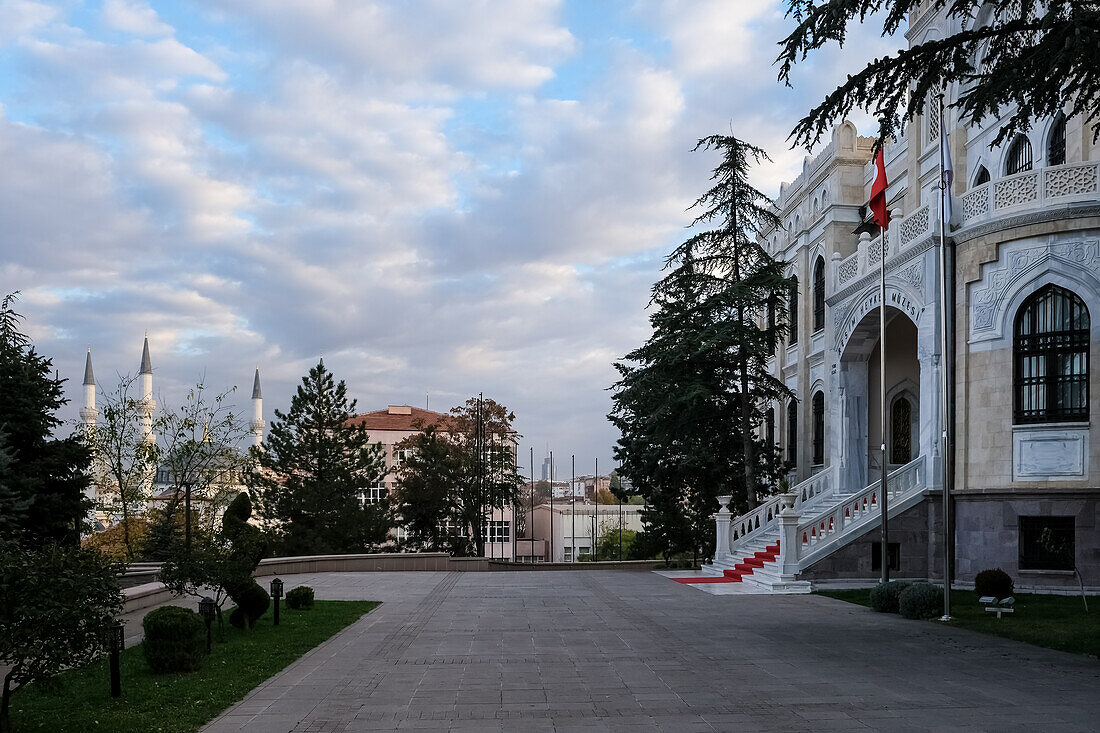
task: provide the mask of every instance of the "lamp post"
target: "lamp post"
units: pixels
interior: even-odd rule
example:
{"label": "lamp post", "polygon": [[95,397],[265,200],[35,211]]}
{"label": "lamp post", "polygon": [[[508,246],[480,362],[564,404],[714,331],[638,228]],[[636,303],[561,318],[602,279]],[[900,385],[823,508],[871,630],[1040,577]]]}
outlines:
{"label": "lamp post", "polygon": [[208,654],[211,652],[211,628],[216,612],[216,602],[208,596],[201,599],[198,605],[198,611],[206,625],[207,637],[206,649]]}
{"label": "lamp post", "polygon": [[109,628],[109,665],[110,675],[111,697],[116,698],[121,698],[120,654],[124,646],[124,627],[122,621],[117,621]]}
{"label": "lamp post", "polygon": [[278,626],[280,622],[280,599],[283,594],[283,580],[276,578],[270,582],[270,594],[274,601],[274,625]]}

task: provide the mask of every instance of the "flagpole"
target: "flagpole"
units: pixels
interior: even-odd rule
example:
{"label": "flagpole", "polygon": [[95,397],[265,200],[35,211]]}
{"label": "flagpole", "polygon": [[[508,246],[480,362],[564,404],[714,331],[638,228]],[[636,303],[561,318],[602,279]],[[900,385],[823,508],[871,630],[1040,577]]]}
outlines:
{"label": "flagpole", "polygon": [[554,469],[553,452],[549,450],[550,464],[549,490],[550,496],[550,531],[549,535],[550,547],[548,562],[555,562],[554,551],[554,528],[553,523],[554,517],[553,510],[554,512],[553,497]]}
{"label": "flagpole", "polygon": [[940,360],[941,423],[942,497],[944,605],[944,613],[940,620],[946,622],[951,621],[950,595],[951,583],[950,550],[950,499],[948,447],[949,443],[948,356],[948,304],[946,258],[946,229],[948,224],[946,212],[950,182],[945,173],[946,164],[945,155],[946,138],[944,116],[943,94],[939,93],[938,100],[941,130],[940,151],[940,225],[939,260]]}
{"label": "flagpole", "polygon": [[591,555],[592,561],[597,561],[597,553],[596,553],[598,538],[598,490],[599,486],[598,465],[598,456],[595,460],[594,492],[593,496],[594,500],[594,510],[592,528],[593,526],[593,536],[591,544]]}
{"label": "flagpole", "polygon": [[887,226],[881,228],[880,263],[880,342],[879,346],[880,376],[880,395],[881,439],[880,448],[881,456],[880,479],[881,545],[881,583],[888,583],[890,578],[889,568],[887,474],[887,447],[886,362],[886,315],[885,262],[887,257],[886,244]]}
{"label": "flagpole", "polygon": [[576,559],[577,551],[575,531],[575,522],[576,518],[575,509],[575,454],[571,456],[572,475],[570,488],[571,496],[571,540],[570,544],[571,550],[571,562],[575,563]]}

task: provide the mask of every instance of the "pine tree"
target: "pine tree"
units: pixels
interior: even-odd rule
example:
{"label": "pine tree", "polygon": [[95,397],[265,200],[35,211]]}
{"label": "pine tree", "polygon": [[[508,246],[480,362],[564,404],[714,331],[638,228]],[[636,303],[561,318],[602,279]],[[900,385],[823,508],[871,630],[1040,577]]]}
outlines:
{"label": "pine tree", "polygon": [[18,328],[23,316],[11,310],[17,293],[12,293],[0,302],[0,410],[0,536],[14,538],[27,547],[49,542],[77,543],[90,506],[84,494],[89,485],[90,451],[79,436],[53,437],[63,424],[55,412],[68,402],[63,396],[63,380],[55,375],[51,360],[36,352],[30,341]]}
{"label": "pine tree", "polygon": [[766,361],[778,345],[785,318],[785,300],[793,281],[782,276],[782,267],[754,240],[757,232],[776,223],[766,197],[747,183],[749,165],[766,157],[764,152],[733,137],[713,136],[700,140],[695,149],[717,149],[724,157],[712,176],[714,184],[694,205],[702,210],[692,225],[715,222],[717,228],[694,235],[676,248],[665,262],[670,272],[654,286],[651,339],[615,365],[621,378],[614,386],[614,410],[609,417],[623,434],[615,451],[635,489],[646,498],[646,540],[668,553],[687,551],[708,553],[714,535],[710,517],[717,508],[717,495],[732,494],[736,507],[749,508],[772,483],[779,472],[776,450],[756,436],[768,402],[790,396],[786,386],[767,372]]}
{"label": "pine tree", "polygon": [[389,510],[384,504],[365,504],[363,499],[368,489],[381,479],[385,472],[382,444],[371,443],[365,427],[349,423],[357,403],[348,400],[345,382],[336,382],[321,360],[301,381],[287,414],[277,411],[263,449],[253,451],[257,467],[246,475],[249,486],[258,501],[261,515],[277,542],[279,552],[293,555],[364,552],[383,542],[391,524],[383,517]]}
{"label": "pine tree", "polygon": [[[1094,123],[1100,114],[1100,3],[1095,0],[1046,0],[1042,3],[998,0],[787,0],[788,14],[799,24],[781,44],[779,79],[789,85],[792,68],[812,52],[834,41],[843,47],[850,22],[864,23],[872,13],[883,13],[883,36],[895,34],[906,20],[921,12],[946,12],[950,19],[962,21],[963,30],[943,38],[936,38],[873,61],[830,94],[798,123],[791,135],[794,144],[813,147],[835,123],[855,109],[868,109],[880,122],[880,140],[898,136],[902,122],[920,114],[930,96],[954,83],[962,90],[956,105],[962,119],[970,125],[999,115],[1002,109],[1010,111],[992,144],[997,145],[1019,131],[1027,131],[1036,119],[1053,116],[1065,109]],[[1094,142],[1100,134],[1100,125],[1093,129]]]}

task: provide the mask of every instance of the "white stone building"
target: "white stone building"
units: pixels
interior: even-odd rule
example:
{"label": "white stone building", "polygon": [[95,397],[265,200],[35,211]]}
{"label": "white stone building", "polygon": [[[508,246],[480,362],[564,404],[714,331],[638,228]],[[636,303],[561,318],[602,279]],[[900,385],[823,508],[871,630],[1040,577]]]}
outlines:
{"label": "white stone building", "polygon": [[[885,148],[891,220],[883,251],[877,234],[853,234],[864,215],[875,171],[870,155],[874,143],[845,121],[816,157],[806,157],[800,177],[781,188],[777,202],[782,225],[764,236],[767,246],[799,278],[790,337],[771,363],[775,373],[795,392],[795,401],[774,405],[765,433],[778,443],[792,467],[792,507],[774,497],[742,518],[719,514],[718,555],[712,570],[777,589],[806,590],[813,581],[878,577],[881,402],[879,396],[879,266],[886,256],[887,463],[893,573],[901,577],[942,578],[941,360],[938,250],[940,230],[940,114],[934,97],[919,118]],[[954,166],[953,203],[957,220],[947,229],[949,425],[952,431],[952,562],[956,581],[966,584],[983,568],[1002,567],[1024,588],[1100,587],[1100,377],[1095,365],[1100,354],[1100,149],[1080,117],[1037,120],[1032,130],[991,148],[1000,120],[973,126],[960,122],[949,107],[944,120]],[[961,31],[961,22],[924,8],[913,16],[907,38],[914,45]],[[959,98],[954,85],[945,91],[945,106]],[[745,560],[772,554],[760,567]]]}

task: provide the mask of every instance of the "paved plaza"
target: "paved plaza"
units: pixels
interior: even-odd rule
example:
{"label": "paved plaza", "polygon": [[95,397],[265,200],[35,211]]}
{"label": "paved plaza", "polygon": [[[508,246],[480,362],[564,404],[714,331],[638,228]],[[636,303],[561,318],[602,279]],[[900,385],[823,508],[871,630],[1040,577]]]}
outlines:
{"label": "paved plaza", "polygon": [[287,587],[310,584],[321,599],[378,599],[384,604],[249,694],[204,729],[211,732],[420,730],[505,731],[805,731],[814,730],[959,731],[996,730],[1096,731],[1100,725],[1100,662],[927,622],[910,621],[819,596],[712,596],[649,572],[578,571],[572,572],[416,573],[332,573],[284,577]]}

